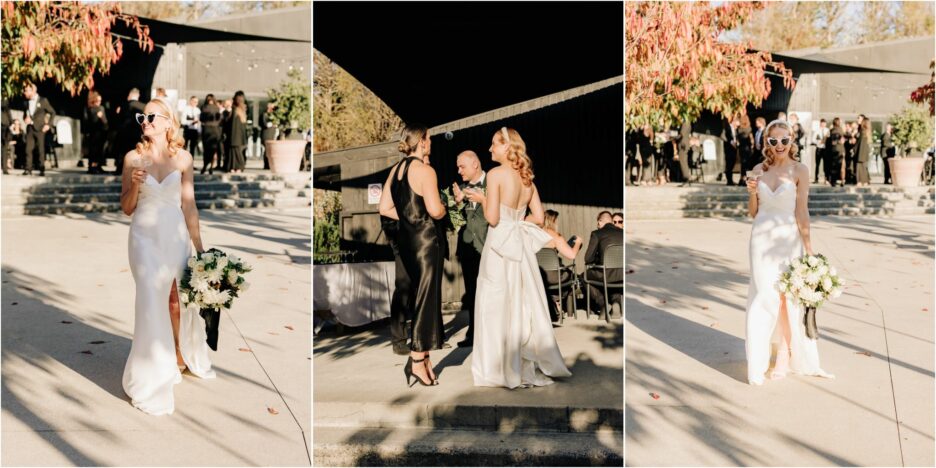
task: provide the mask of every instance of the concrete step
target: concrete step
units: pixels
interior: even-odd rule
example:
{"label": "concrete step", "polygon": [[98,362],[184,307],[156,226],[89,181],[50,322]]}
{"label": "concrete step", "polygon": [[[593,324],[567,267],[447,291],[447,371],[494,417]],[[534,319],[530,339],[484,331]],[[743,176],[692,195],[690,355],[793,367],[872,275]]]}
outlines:
{"label": "concrete step", "polygon": [[[25,201],[25,205],[41,205],[75,203],[120,203],[120,192],[106,192],[104,193],[80,193],[58,194],[42,194],[30,195]],[[199,190],[195,192],[196,200],[212,200],[228,198],[233,199],[255,199],[294,198],[309,195],[303,190],[286,189],[277,191],[269,190],[245,190],[231,191],[227,190],[217,191]]]}
{"label": "concrete step", "polygon": [[[87,202],[83,203],[29,204],[22,206],[6,206],[2,207],[4,215],[49,215],[56,214],[79,213],[116,212],[121,210],[119,202]],[[306,207],[311,205],[311,199],[306,197],[276,197],[272,198],[252,199],[236,199],[228,198],[196,200],[196,205],[199,210],[214,209],[263,208],[289,208]]]}
{"label": "concrete step", "polygon": [[322,428],[315,426],[313,433],[313,466],[623,466],[623,433],[619,431],[605,431],[594,433],[546,433],[522,431],[510,433],[462,430],[367,428]]}
{"label": "concrete step", "polygon": [[[120,183],[96,184],[98,183],[70,184],[49,183],[36,185],[23,189],[26,194],[64,194],[87,193],[120,193],[122,187]],[[212,182],[195,183],[195,191],[216,191],[229,190],[233,191],[250,190],[280,190],[288,187],[284,181],[246,181],[234,182],[212,181]]]}
{"label": "concrete step", "polygon": [[[904,208],[931,208],[936,206],[936,200],[901,200],[897,201],[881,200],[848,201],[828,200],[810,200],[808,206],[811,212],[834,208],[863,208],[874,209],[891,208],[895,209]],[[679,209],[692,210],[719,209],[747,209],[747,201],[718,200],[714,201],[668,201],[649,201],[645,203],[627,201],[628,213],[634,210],[642,211],[663,210],[675,210]]]}
{"label": "concrete step", "polygon": [[[626,219],[668,219],[714,217],[747,217],[747,207],[740,208],[692,209],[628,209],[625,214]],[[810,207],[810,216],[908,216],[932,214],[936,211],[933,207],[883,207],[873,208],[867,207],[863,208],[859,207],[815,208]]]}

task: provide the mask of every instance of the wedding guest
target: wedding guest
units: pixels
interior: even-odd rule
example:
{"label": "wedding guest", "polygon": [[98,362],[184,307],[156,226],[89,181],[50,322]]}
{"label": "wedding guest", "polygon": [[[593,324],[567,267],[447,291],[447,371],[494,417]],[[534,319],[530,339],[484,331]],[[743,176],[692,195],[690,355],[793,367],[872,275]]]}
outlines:
{"label": "wedding guest", "polygon": [[612,224],[616,227],[623,229],[624,220],[624,216],[622,212],[616,212],[612,214]]}
{"label": "wedding guest", "polygon": [[15,144],[12,140],[12,133],[11,128],[13,120],[12,114],[7,99],[3,97],[0,113],[2,116],[2,137],[0,137],[0,150],[2,150],[2,174],[8,174],[11,167],[11,162],[13,150]]}
{"label": "wedding guest", "polygon": [[45,157],[46,135],[51,129],[56,113],[47,99],[39,95],[35,84],[29,83],[25,86],[23,95],[26,101],[24,106],[21,110],[25,113],[24,122],[26,126],[25,135],[25,145],[26,157],[24,175],[31,175],[35,168],[39,169],[40,176],[45,176]]}
{"label": "wedding guest", "polygon": [[[554,239],[555,249],[559,254],[570,260],[574,260],[578,253],[583,242],[580,236],[574,235],[570,237],[571,243],[558,231],[557,224],[559,213],[554,210],[549,209],[544,211],[544,219],[543,230]],[[548,290],[550,286],[569,281],[572,277],[572,272],[568,270],[562,270],[561,276],[556,270],[546,271],[542,270],[544,286],[547,288],[547,303],[549,304],[550,314],[553,321],[559,320],[559,313],[562,309],[559,303],[561,299],[558,295],[558,291],[552,291]]]}
{"label": "wedding guest", "polygon": [[261,137],[264,166],[263,167],[265,170],[270,168],[267,156],[265,143],[268,141],[276,140],[277,136],[277,128],[274,122],[275,102],[268,102],[265,113],[262,113],[260,119]]}
{"label": "wedding guest", "polygon": [[102,99],[100,94],[95,91],[91,91],[88,96],[87,105],[84,109],[81,128],[88,162],[88,174],[95,174],[103,173],[104,159],[104,145],[106,141],[108,126],[105,110],[102,105]]}
{"label": "wedding guest", "polygon": [[737,131],[737,143],[738,152],[741,163],[741,172],[738,186],[746,185],[746,172],[753,167],[752,163],[754,148],[754,136],[750,118],[746,115],[742,115],[739,120],[739,125]]}
{"label": "wedding guest", "polygon": [[112,153],[115,157],[115,161],[116,169],[115,174],[122,174],[123,168],[124,155],[134,149],[142,137],[142,133],[141,126],[137,123],[135,115],[144,112],[145,106],[140,100],[140,91],[136,88],[131,88],[127,96],[127,100],[122,106],[118,106],[117,111],[117,125],[118,127],[115,142],[115,149]]}
{"label": "wedding guest", "polygon": [[690,160],[691,140],[691,124],[688,120],[684,120],[680,127],[677,142],[677,147],[678,151],[677,156],[681,173],[683,177],[683,183],[679,186],[684,186],[695,181],[691,174]]}
{"label": "wedding guest", "polygon": [[845,128],[846,140],[844,144],[845,148],[845,183],[852,184],[856,182],[854,169],[857,157],[855,151],[857,144],[857,124],[853,121],[848,121]]}
{"label": "wedding guest", "polygon": [[453,183],[453,194],[457,203],[464,203],[463,214],[466,224],[459,229],[457,240],[456,255],[462,268],[465,292],[462,309],[468,312],[468,328],[466,338],[458,343],[459,347],[473,347],[475,316],[475,300],[481,255],[483,250],[488,228],[488,223],[484,216],[483,210],[479,204],[466,199],[465,190],[471,189],[486,190],[486,173],[481,167],[480,158],[472,151],[464,151],[456,157],[456,165],[463,184]]}
{"label": "wedding guest", "polygon": [[[623,245],[623,229],[615,226],[613,222],[613,215],[607,211],[601,211],[597,218],[597,229],[592,231],[584,259],[585,265],[602,265],[605,251],[612,245]],[[604,291],[592,285],[588,285],[594,306],[593,311],[600,312],[605,306]],[[623,268],[607,269],[607,279],[609,283],[619,283],[623,281]],[[619,315],[621,294],[619,290],[611,294],[612,309]],[[586,279],[597,281],[602,281],[602,275],[600,271],[591,268],[587,273]]]}
{"label": "wedding guest", "polygon": [[656,149],[653,143],[654,137],[653,128],[649,125],[645,125],[638,141],[638,151],[641,168],[640,185],[648,185],[652,184],[655,178],[653,174],[656,160]]}
{"label": "wedding guest", "polygon": [[884,184],[892,184],[892,178],[889,161],[896,155],[896,148],[893,139],[893,128],[892,124],[888,123],[885,128],[885,131],[881,138],[881,144],[880,153],[883,160],[884,172]]}
{"label": "wedding guest", "polygon": [[846,134],[841,122],[841,118],[835,117],[832,124],[829,135],[829,139],[826,143],[826,148],[829,153],[830,159],[826,162],[831,162],[830,167],[831,178],[829,180],[830,185],[835,186],[844,186],[845,180],[845,146]]}
{"label": "wedding guest", "polygon": [[208,94],[205,98],[199,117],[202,127],[203,163],[201,174],[204,174],[207,170],[209,174],[213,174],[213,170],[217,168],[222,158],[220,157],[222,132],[221,125],[221,110],[217,103],[213,94]]}
{"label": "wedding guest", "polygon": [[782,111],[778,113],[778,115],[777,120],[786,121],[787,121],[787,114],[784,112]]}
{"label": "wedding guest", "polygon": [[[728,119],[723,119],[723,127],[721,139],[725,156],[725,167],[724,172],[726,180],[726,185],[731,186],[735,185],[733,176],[735,166],[738,161],[738,156],[739,150],[737,138],[737,129],[740,125],[740,121],[735,117],[729,121]],[[742,178],[744,174],[742,170],[740,175]]]}
{"label": "wedding guest", "polygon": [[751,170],[763,160],[763,132],[766,126],[766,119],[763,117],[757,117],[755,120],[755,124],[756,130],[754,138],[754,149],[750,163],[746,170]]}
{"label": "wedding guest", "polygon": [[26,167],[25,164],[26,155],[25,148],[25,134],[23,128],[22,120],[15,119],[10,127],[10,133],[11,143],[13,150],[12,156],[13,162],[12,167],[21,169]]}
{"label": "wedding guest", "polygon": [[828,183],[828,165],[825,161],[826,156],[825,151],[829,130],[827,125],[827,121],[824,118],[819,121],[819,129],[813,137],[814,154],[814,170],[815,172],[813,184],[819,184],[820,164],[823,168],[825,178],[825,182]]}
{"label": "wedding guest", "polygon": [[667,140],[663,145],[660,152],[661,158],[665,164],[665,182],[684,182],[685,176],[680,169],[678,154],[678,136],[674,134],[667,135]]}
{"label": "wedding guest", "polygon": [[868,164],[871,155],[872,135],[870,120],[863,119],[860,126],[856,146],[856,173],[857,185],[861,187],[870,185],[870,177],[868,169]]}
{"label": "wedding guest", "polygon": [[228,118],[230,122],[228,126],[229,131],[226,141],[226,148],[228,152],[228,156],[226,160],[227,165],[226,170],[232,173],[242,173],[246,165],[245,153],[247,141],[247,106],[244,93],[239,90],[232,101],[232,106],[231,113]]}
{"label": "wedding guest", "polygon": [[201,127],[200,120],[201,109],[198,106],[198,98],[192,95],[182,113],[181,123],[183,127],[183,137],[189,152],[194,157],[197,153]]}
{"label": "wedding guest", "polygon": [[430,351],[442,348],[445,340],[441,310],[441,286],[443,270],[442,239],[434,222],[446,216],[446,210],[440,199],[436,173],[432,167],[422,162],[430,154],[431,142],[427,126],[408,124],[403,130],[398,148],[406,156],[392,168],[385,182],[379,203],[379,214],[399,221],[399,233],[397,237],[400,258],[415,289],[412,293],[412,327],[409,359],[403,368],[408,384],[413,376],[420,385],[431,386],[438,384],[429,356]]}
{"label": "wedding guest", "polygon": [[227,99],[223,101],[221,109],[221,130],[222,134],[219,148],[218,169],[224,171],[228,171],[230,166],[229,155],[229,146],[228,142],[231,137],[231,128],[232,122],[231,118],[233,106],[233,99]]}

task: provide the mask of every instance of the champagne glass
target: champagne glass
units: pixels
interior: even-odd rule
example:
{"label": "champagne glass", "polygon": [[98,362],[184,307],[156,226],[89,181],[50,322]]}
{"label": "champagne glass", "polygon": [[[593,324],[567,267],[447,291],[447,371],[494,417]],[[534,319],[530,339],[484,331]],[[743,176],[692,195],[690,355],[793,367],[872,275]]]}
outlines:
{"label": "champagne glass", "polygon": [[763,169],[759,168],[755,168],[754,170],[746,171],[746,178],[749,180],[754,180],[756,183],[759,179],[764,173]]}

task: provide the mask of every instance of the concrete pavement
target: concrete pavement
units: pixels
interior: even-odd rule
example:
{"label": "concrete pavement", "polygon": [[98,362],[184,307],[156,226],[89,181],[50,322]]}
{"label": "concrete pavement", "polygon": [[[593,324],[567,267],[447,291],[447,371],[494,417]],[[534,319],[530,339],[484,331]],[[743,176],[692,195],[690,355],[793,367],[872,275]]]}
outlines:
{"label": "concrete pavement", "polygon": [[628,466],[842,466],[934,466],[934,217],[930,215],[904,218],[826,217],[812,219],[813,249],[828,256],[850,284],[841,298],[824,306],[819,313],[820,338],[819,349],[824,369],[838,376],[835,380],[796,376],[754,387],[746,383],[744,331],[749,262],[747,250],[751,220],[705,219],[627,222],[626,274],[626,360],[625,459]]}
{"label": "concrete pavement", "polygon": [[467,317],[465,312],[444,316],[446,333],[453,347],[431,353],[440,386],[406,388],[402,371],[406,357],[392,354],[386,320],[338,334],[334,329],[325,329],[314,339],[314,437],[313,458],[315,466],[356,466],[380,464],[396,466],[451,465],[461,466],[514,464],[528,466],[621,465],[623,445],[622,323],[619,317],[609,323],[580,311],[578,319],[567,318],[564,324],[554,328],[561,352],[573,376],[546,387],[519,389],[473,387],[470,350],[454,346],[467,334]]}
{"label": "concrete pavement", "polygon": [[205,247],[217,247],[240,256],[255,267],[248,277],[252,287],[222,319],[218,351],[211,356],[218,378],[204,381],[188,374],[175,388],[176,412],[170,416],[151,417],[133,408],[121,389],[121,376],[132,338],[134,286],[127,259],[128,217],[119,214],[3,218],[2,228],[2,465],[22,466],[309,466],[311,461],[310,288],[310,216],[308,208],[277,211],[256,210],[200,212]]}

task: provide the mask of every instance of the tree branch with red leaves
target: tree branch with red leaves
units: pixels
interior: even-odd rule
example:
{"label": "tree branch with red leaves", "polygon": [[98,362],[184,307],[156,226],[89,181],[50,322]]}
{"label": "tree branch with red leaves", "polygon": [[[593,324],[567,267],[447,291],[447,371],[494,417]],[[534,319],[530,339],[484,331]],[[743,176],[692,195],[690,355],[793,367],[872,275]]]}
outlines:
{"label": "tree branch with red leaves", "polygon": [[142,24],[136,16],[122,13],[119,3],[88,3],[73,1],[35,1],[23,2],[4,0],[0,6],[2,10],[2,60],[3,92],[6,97],[20,93],[26,84],[52,80],[73,95],[94,87],[94,73],[106,75],[123,54],[123,46],[119,38],[110,32],[118,20],[135,31],[137,44],[143,51],[151,52],[154,46],[148,27]]}
{"label": "tree branch with red leaves", "polygon": [[705,109],[726,116],[742,114],[749,103],[759,106],[770,93],[770,81],[766,75],[768,68],[782,77],[786,87],[793,88],[792,72],[781,63],[773,61],[769,52],[751,52],[749,43],[730,43],[719,41],[721,33],[735,28],[764,6],[762,2],[726,2],[714,8],[705,2],[627,2],[626,7],[626,111],[628,129],[637,129],[649,124],[656,128],[678,125],[685,119],[696,120]]}

